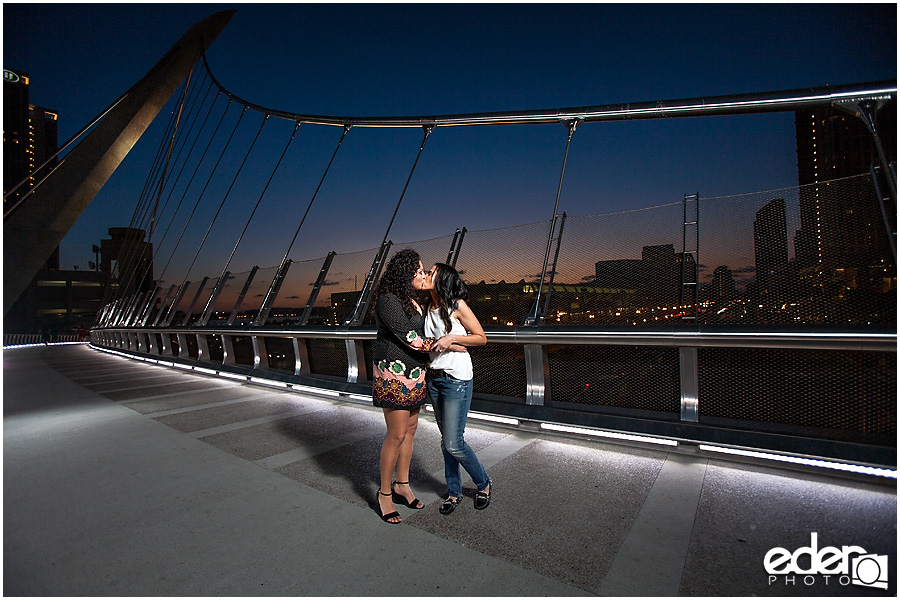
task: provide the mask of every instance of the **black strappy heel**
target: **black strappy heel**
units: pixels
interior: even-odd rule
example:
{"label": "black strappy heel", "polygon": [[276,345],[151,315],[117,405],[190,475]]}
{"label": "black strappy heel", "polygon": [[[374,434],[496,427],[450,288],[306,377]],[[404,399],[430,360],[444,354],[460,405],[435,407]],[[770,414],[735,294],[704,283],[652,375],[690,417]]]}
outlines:
{"label": "black strappy heel", "polygon": [[424,502],[421,507],[417,505],[421,502],[416,497],[411,501],[408,502],[402,495],[393,490],[395,484],[409,485],[409,481],[405,482],[394,481],[391,485],[392,501],[402,504],[414,510],[420,510],[424,508]]}
{"label": "black strappy heel", "polygon": [[[395,511],[387,514],[383,514],[381,510],[380,503],[376,501],[379,515],[383,521],[393,525],[402,523],[402,521],[390,521],[392,518],[400,516],[399,512]],[[379,490],[378,494],[385,496],[391,496],[392,494],[388,493],[388,494],[380,492]]]}

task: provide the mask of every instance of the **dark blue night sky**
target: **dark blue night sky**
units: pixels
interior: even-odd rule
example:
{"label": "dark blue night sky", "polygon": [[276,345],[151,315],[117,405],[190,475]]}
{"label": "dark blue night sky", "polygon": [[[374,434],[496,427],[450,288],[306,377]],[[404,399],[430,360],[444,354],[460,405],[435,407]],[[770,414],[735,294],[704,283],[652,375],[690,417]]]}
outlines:
{"label": "dark blue night sky", "polygon": [[[675,5],[541,4],[376,5],[306,4],[4,4],[4,65],[31,75],[31,102],[58,110],[62,144],[141,78],[193,24],[222,9],[238,11],[210,49],[207,57],[215,77],[231,92],[255,104],[287,112],[344,116],[415,116],[572,107],[772,91],[895,79],[897,71],[896,4]],[[586,124],[574,136],[559,208],[571,215],[590,215],[678,202],[686,192],[715,197],[797,185],[793,113],[771,115]],[[449,235],[458,226],[476,230],[538,222],[551,218],[567,134],[561,125],[440,128],[430,138],[390,236],[398,243]],[[422,139],[421,130],[352,130],[291,254],[297,260],[372,248],[380,242]],[[341,134],[340,127],[303,126],[235,260],[235,269],[277,265]],[[107,227],[128,225],[160,138],[148,131],[62,244],[62,266],[85,268]],[[246,190],[236,194],[212,246],[195,267],[196,274],[216,276],[294,124],[283,120],[267,130],[263,150],[248,163]],[[258,117],[247,116],[247,132],[258,128]],[[209,224],[198,219],[195,240]]]}

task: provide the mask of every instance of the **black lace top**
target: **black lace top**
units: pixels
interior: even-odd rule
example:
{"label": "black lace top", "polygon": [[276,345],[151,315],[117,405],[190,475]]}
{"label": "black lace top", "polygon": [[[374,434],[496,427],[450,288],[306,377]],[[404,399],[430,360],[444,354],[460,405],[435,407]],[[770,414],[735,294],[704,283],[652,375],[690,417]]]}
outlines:
{"label": "black lace top", "polygon": [[406,313],[399,298],[392,294],[385,294],[378,297],[375,308],[377,335],[373,356],[373,403],[379,407],[409,409],[420,406],[425,403],[425,368],[429,359],[428,351],[432,349],[435,339],[424,337],[424,314],[415,313],[412,317]]}

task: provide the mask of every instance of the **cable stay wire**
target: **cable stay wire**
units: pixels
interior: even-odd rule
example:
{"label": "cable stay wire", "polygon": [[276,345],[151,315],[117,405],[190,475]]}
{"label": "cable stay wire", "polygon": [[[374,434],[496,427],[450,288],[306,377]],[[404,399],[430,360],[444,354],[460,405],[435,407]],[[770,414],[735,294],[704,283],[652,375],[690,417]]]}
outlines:
{"label": "cable stay wire", "polygon": [[408,187],[419,160],[429,137],[433,130],[433,126],[424,126],[424,136],[415,160],[409,174],[394,211],[391,219],[385,232],[382,242],[382,247],[388,239],[388,236],[403,200]]}
{"label": "cable stay wire", "polygon": [[[186,196],[194,181],[214,139],[224,119],[224,112],[206,146],[206,147],[194,169],[192,174],[171,216],[165,230],[162,235],[156,243],[156,248],[154,256],[154,261],[159,253],[163,242],[166,238],[171,226],[181,207]],[[188,156],[192,155],[195,147],[200,138],[202,133],[205,128],[216,102],[221,95],[217,92],[209,109],[188,153]],[[174,193],[174,185],[170,195]],[[183,167],[188,163],[185,160]],[[229,105],[226,105],[226,112]]]}
{"label": "cable stay wire", "polygon": [[175,144],[187,96],[188,87],[192,78],[195,70],[192,68],[186,80],[184,92],[181,103],[178,108],[178,115],[175,121],[174,130],[172,133],[171,140],[167,150],[165,163],[164,163],[155,200],[153,213],[150,222],[148,239],[152,235],[155,224],[160,201],[166,180],[166,176]]}
{"label": "cable stay wire", "polygon": [[[149,209],[150,198],[154,187],[159,179],[164,162],[163,157],[165,153],[166,143],[175,127],[178,115],[178,104],[170,112],[168,121],[147,176],[130,222],[128,227],[138,227],[142,220],[141,213],[146,213]],[[182,91],[179,95],[183,98],[183,94],[187,89],[187,79],[182,85]]]}
{"label": "cable stay wire", "polygon": [[[198,196],[193,208],[170,254],[166,264],[161,273],[156,279],[162,281],[191,221],[219,165],[246,111],[246,107],[241,113],[215,164],[212,169],[206,183]],[[233,101],[229,99],[228,103],[216,127],[215,132],[211,138],[204,153],[204,158],[209,149]],[[200,163],[196,168],[199,169]],[[185,194],[189,191],[186,189]]]}
{"label": "cable stay wire", "polygon": [[[165,175],[177,137],[190,82],[192,73],[186,78],[181,97],[181,102],[174,107],[171,114],[170,121],[158,147],[152,174],[148,177],[129,227],[147,232],[147,239],[148,245],[152,235],[153,217],[149,213],[152,205],[153,190],[158,188],[160,195],[165,184]],[[136,244],[127,246],[126,255],[119,258],[118,263],[128,265],[135,269],[139,267],[139,257],[134,257],[137,252],[146,253],[146,247]],[[119,279],[119,289],[122,294],[129,290],[136,273],[132,271],[126,283],[124,273]],[[164,155],[168,155],[166,160],[162,160]],[[196,93],[192,100],[196,101]],[[167,145],[166,139],[171,140]],[[200,89],[196,85],[193,89]],[[181,128],[182,135],[185,129]]]}
{"label": "cable stay wire", "polygon": [[261,202],[269,187],[288,150],[291,145],[300,126],[300,122],[297,122],[286,145],[279,158],[253,209],[228,258],[223,269],[222,278],[224,278],[226,272],[249,226],[259,207]]}
{"label": "cable stay wire", "polygon": [[[130,228],[137,228],[142,224],[139,216],[143,207],[148,203],[149,191],[158,177],[161,166],[161,158],[165,145],[165,141],[173,130],[177,116],[177,110],[173,108],[163,137],[144,183],[144,186],[137,202],[128,226]],[[135,259],[135,252],[137,252],[137,244],[125,249],[125,254],[117,257],[115,264],[111,267],[104,295],[104,301],[111,294],[116,298],[126,295],[127,286],[122,285],[128,271],[124,270],[122,265],[130,265],[130,261]],[[186,78],[182,85],[183,93],[188,90],[188,79]],[[112,286],[114,281],[118,282],[116,293],[112,294]],[[131,280],[135,273],[131,273]]]}
{"label": "cable stay wire", "polygon": [[288,247],[282,259],[280,269],[287,261],[290,253],[304,223],[331,167],[338,152],[345,138],[351,129],[351,125],[346,125],[330,160],[309,203]]}
{"label": "cable stay wire", "polygon": [[[142,244],[128,245],[128,252],[123,263],[131,267],[127,277],[123,277],[119,284],[120,296],[130,289],[133,282],[138,276],[137,270],[142,268],[144,255],[150,248],[154,231],[151,223],[148,233],[146,245]],[[205,102],[206,98],[197,106],[197,101],[202,84],[194,85],[194,91],[190,107],[186,116],[182,119],[184,101],[180,108],[177,120],[190,122],[190,126],[185,134],[185,128],[181,127],[180,146],[174,160],[174,164],[179,164],[184,149],[198,119],[197,115]],[[150,203],[146,202],[141,220],[131,225],[142,230],[147,228],[147,221]],[[186,163],[187,156],[185,162],[181,162],[181,168],[172,185],[160,215],[164,212]],[[151,252],[150,261],[146,270],[148,275],[152,267],[156,252]],[[174,134],[171,127],[166,134],[172,134],[172,142],[170,148],[175,145],[177,126]],[[161,195],[164,187],[163,177],[159,179],[159,188]],[[207,98],[212,88],[211,84],[207,89]],[[166,145],[164,137],[160,147]],[[141,256],[134,256],[139,252]]]}
{"label": "cable stay wire", "polygon": [[[266,123],[269,117],[265,115],[258,131],[246,153],[239,167],[235,173],[234,177],[205,233],[190,265],[185,273],[184,278],[176,294],[176,302],[173,303],[170,309],[170,314],[176,309],[177,299],[184,290],[188,278],[209,236],[209,234],[218,218],[224,205],[234,186]],[[244,107],[241,117],[246,113],[248,107]]]}
{"label": "cable stay wire", "polygon": [[[182,164],[179,172],[172,185],[163,207],[160,212],[160,217],[164,213],[173,192],[185,167],[188,156],[181,163],[181,156],[192,131],[198,119],[197,114],[205,103],[206,97],[197,107],[197,99],[202,85],[193,86],[197,92],[192,99],[188,115],[182,120],[191,122],[186,134],[183,127],[180,139],[180,146],[174,160],[174,164]],[[154,229],[149,227],[148,223],[150,202],[145,202],[141,219],[138,223],[134,223],[132,226],[148,232],[147,239],[148,246],[142,247],[141,252],[145,252],[152,242]],[[131,283],[130,279],[123,289],[128,289]],[[129,257],[128,264],[132,264],[133,255]],[[137,251],[137,247],[131,246],[130,251]],[[211,85],[207,91],[207,97],[212,89]],[[160,180],[160,191],[164,185]],[[151,262],[155,257],[155,252],[151,257]]]}
{"label": "cable stay wire", "polygon": [[[197,122],[196,116],[191,122],[190,128],[185,135],[181,146],[176,156],[175,163],[181,165],[180,169],[173,182],[170,188],[166,199],[160,211],[160,220],[165,212],[184,171],[187,165],[188,159],[190,158],[196,139],[189,150],[187,155],[182,162],[181,156]],[[198,114],[206,102],[208,97],[213,88],[211,83],[207,89],[207,93],[197,110]],[[148,236],[148,241],[152,241],[152,236],[156,231],[155,227]]]}
{"label": "cable stay wire", "polygon": [[[193,88],[196,93],[191,102],[191,108],[189,109],[188,116],[185,120],[192,123],[191,128],[195,122],[194,109],[201,86],[197,85]],[[145,225],[149,221],[148,216],[150,203],[145,200],[143,211],[140,222],[142,224],[138,227],[142,229],[148,229]],[[181,148],[176,156],[175,163],[177,164],[180,158],[180,153],[190,133],[181,136]],[[163,137],[160,146],[160,152],[164,146],[164,140],[170,135],[171,129],[169,129]],[[149,232],[148,242],[153,232]],[[150,194],[148,189],[146,193]],[[173,114],[176,112],[173,109]]]}
{"label": "cable stay wire", "polygon": [[[181,95],[181,101],[173,108],[168,126],[158,148],[153,168],[154,172],[148,177],[129,227],[143,231],[148,227],[147,220],[152,197],[151,191],[158,185],[161,191],[164,185],[165,171],[168,159],[164,165],[161,159],[167,146],[169,157],[178,137],[180,123],[190,118],[200,89],[198,85],[190,86],[192,71],[185,80]],[[152,256],[147,264],[143,259],[149,248],[151,232],[147,239],[147,243],[124,244],[124,254],[117,257],[115,273],[111,271],[104,294],[105,298],[111,289],[113,281],[118,281],[116,297],[123,297],[131,290],[132,284],[139,276],[138,271],[143,269],[145,278],[152,268]],[[184,108],[189,89],[193,95],[188,115],[184,117]],[[183,126],[181,138],[185,138]],[[166,139],[171,139],[167,145]],[[140,292],[135,289],[135,294]]]}

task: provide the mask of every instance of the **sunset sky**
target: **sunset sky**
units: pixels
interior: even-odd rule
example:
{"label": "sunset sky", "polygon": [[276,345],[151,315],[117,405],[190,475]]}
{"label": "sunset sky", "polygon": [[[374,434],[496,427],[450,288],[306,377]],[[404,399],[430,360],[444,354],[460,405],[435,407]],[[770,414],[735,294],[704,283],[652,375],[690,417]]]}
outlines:
{"label": "sunset sky", "polygon": [[[355,4],[4,4],[4,67],[29,73],[31,103],[58,110],[62,145],[144,75],[193,24],[221,10],[238,10],[206,55],[213,74],[228,91],[256,105],[294,113],[340,116],[420,116],[575,107],[774,91],[896,79],[896,4],[562,4]],[[584,124],[573,136],[559,207],[571,217],[616,213],[680,202],[686,193],[715,198],[797,186],[794,114],[777,114]],[[443,260],[456,227],[477,231],[526,225],[527,241],[507,232],[495,237],[513,240],[509,249],[492,248],[489,234],[472,234],[473,249],[494,258],[496,280],[540,271],[547,227],[531,226],[552,217],[567,134],[561,125],[438,128],[429,138],[389,237],[397,243],[442,238],[428,260]],[[421,129],[354,129],[349,133],[289,256],[298,262],[378,247],[422,142]],[[197,248],[263,116],[251,111],[243,118],[223,175],[212,185],[171,262],[164,279],[177,282],[197,255],[188,278],[218,277],[293,128],[292,121],[270,119],[199,255]],[[340,127],[302,125],[229,266],[232,273],[279,264],[340,137]],[[107,228],[129,225],[172,106],[162,113],[82,216],[61,246],[62,268],[87,268],[92,245],[107,237]],[[585,261],[638,257],[646,228],[636,216],[615,231],[626,242]],[[156,275],[160,275],[188,213],[184,207],[163,244],[157,244]],[[365,273],[373,255],[346,258]],[[736,237],[748,228],[752,249],[752,223],[737,224]],[[240,112],[235,108],[225,118],[231,126]],[[575,234],[582,246],[592,233]],[[663,243],[651,234],[645,243]]]}

